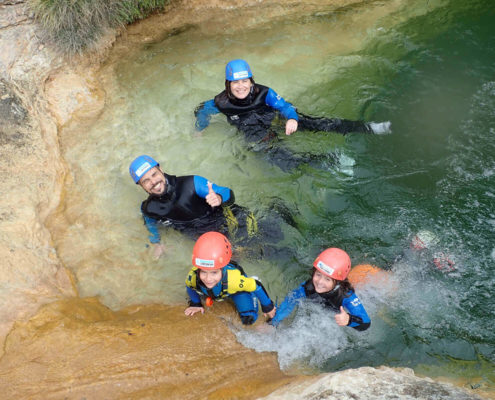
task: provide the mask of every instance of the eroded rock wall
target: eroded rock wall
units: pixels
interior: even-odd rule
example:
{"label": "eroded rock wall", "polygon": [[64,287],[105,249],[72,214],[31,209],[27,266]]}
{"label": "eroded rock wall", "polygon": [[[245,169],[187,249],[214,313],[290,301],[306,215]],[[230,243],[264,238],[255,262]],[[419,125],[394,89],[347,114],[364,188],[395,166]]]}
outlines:
{"label": "eroded rock wall", "polygon": [[0,302],[0,342],[2,342],[16,320],[22,320],[34,314],[41,305],[63,297],[72,296],[76,294],[69,275],[60,263],[52,246],[50,234],[44,225],[47,215],[59,204],[61,183],[64,173],[64,167],[60,157],[57,141],[57,126],[49,116],[43,92],[43,85],[50,73],[62,64],[61,58],[38,41],[38,31],[23,2],[3,2],[0,9],[0,117],[2,121],[0,132]]}

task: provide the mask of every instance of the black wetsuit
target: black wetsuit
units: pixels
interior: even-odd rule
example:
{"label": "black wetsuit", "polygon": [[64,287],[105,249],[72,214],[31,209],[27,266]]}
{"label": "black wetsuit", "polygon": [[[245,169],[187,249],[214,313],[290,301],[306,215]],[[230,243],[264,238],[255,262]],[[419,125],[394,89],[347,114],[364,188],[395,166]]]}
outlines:
{"label": "black wetsuit", "polygon": [[219,113],[226,115],[229,123],[235,126],[244,133],[246,139],[253,150],[267,152],[271,161],[285,170],[289,169],[301,163],[309,162],[314,159],[314,155],[295,154],[282,147],[274,145],[278,138],[276,133],[271,129],[272,123],[278,113],[285,118],[298,120],[298,130],[333,132],[339,133],[344,135],[351,132],[374,133],[366,122],[354,121],[336,118],[321,118],[308,116],[298,113],[294,107],[271,89],[262,85],[254,84],[250,94],[244,99],[230,99],[225,89],[213,99],[202,103],[195,109],[196,123],[196,128],[201,131],[208,126],[211,115]]}
{"label": "black wetsuit", "polygon": [[160,242],[160,235],[157,228],[157,223],[182,231],[195,238],[208,231],[214,230],[224,232],[227,228],[227,224],[225,209],[230,206],[237,210],[238,207],[234,205],[234,194],[231,189],[212,184],[213,191],[222,197],[222,205],[217,207],[211,207],[205,200],[208,191],[207,180],[200,176],[175,176],[164,174],[167,181],[166,192],[159,196],[151,195],[141,204],[141,210],[147,227],[150,233],[150,242],[155,243]]}

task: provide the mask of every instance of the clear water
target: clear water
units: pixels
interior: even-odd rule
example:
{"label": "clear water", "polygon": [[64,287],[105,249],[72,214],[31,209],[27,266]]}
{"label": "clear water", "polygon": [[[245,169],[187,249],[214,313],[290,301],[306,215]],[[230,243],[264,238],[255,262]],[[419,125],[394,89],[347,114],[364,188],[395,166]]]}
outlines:
{"label": "clear water", "polygon": [[[398,282],[393,291],[374,281],[358,292],[372,318],[372,328],[363,333],[336,327],[331,318],[309,305],[300,308],[290,323],[269,336],[250,329],[236,332],[241,342],[260,351],[278,351],[281,366],[302,365],[325,371],[368,365],[408,366],[429,375],[451,375],[494,388],[495,378],[495,305],[493,300],[495,268],[495,47],[494,8],[489,0],[418,1],[376,3],[333,11],[326,9],[240,30],[226,23],[223,30],[194,26],[147,45],[115,66],[118,90],[108,93],[107,108],[95,125],[76,134],[67,132],[62,141],[65,157],[72,170],[72,180],[66,186],[65,216],[68,227],[54,235],[64,263],[74,270],[82,296],[99,295],[104,303],[115,309],[135,303],[185,303],[183,282],[190,264],[192,241],[174,232],[163,232],[169,250],[163,260],[153,261],[146,246],[147,236],[138,208],[145,195],[128,178],[127,165],[137,154],[149,154],[161,161],[165,171],[179,175],[196,173],[234,189],[238,202],[261,215],[269,214],[272,202],[280,203],[294,216],[295,226],[284,224],[285,244],[297,257],[278,260],[239,259],[247,271],[261,277],[272,297],[280,299],[304,279],[312,262],[321,249],[331,246],[346,248],[355,263],[371,263],[391,270]],[[257,82],[270,86],[306,114],[393,122],[392,136],[340,135],[300,132],[281,143],[299,151],[337,154],[338,165],[304,166],[285,173],[255,153],[247,151],[242,137],[219,115],[201,136],[194,131],[193,108],[222,90],[224,64],[232,58],[246,58],[251,65]],[[408,248],[412,235],[423,228],[435,232],[439,240],[435,248],[417,255]],[[455,261],[455,271],[444,273],[433,266],[432,257],[440,251]]]}

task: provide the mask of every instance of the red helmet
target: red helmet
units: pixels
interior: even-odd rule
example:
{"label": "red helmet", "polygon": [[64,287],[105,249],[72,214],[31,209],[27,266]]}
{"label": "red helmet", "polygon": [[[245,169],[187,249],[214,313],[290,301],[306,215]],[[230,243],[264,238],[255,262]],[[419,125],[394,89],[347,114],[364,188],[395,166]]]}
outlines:
{"label": "red helmet", "polygon": [[338,248],[330,248],[325,250],[318,256],[314,262],[313,266],[319,271],[323,274],[336,280],[342,281],[346,279],[350,271],[351,267],[351,260],[349,256],[345,251]]}
{"label": "red helmet", "polygon": [[216,270],[225,267],[230,262],[232,254],[232,249],[229,240],[222,234],[218,232],[207,232],[199,237],[194,246],[192,256],[192,264],[197,267],[204,270]]}

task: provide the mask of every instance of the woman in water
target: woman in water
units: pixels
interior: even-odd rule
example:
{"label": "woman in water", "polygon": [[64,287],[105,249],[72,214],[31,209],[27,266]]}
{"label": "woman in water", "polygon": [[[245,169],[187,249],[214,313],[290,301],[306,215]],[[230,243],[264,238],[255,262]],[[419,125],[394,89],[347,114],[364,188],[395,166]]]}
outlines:
{"label": "woman in water", "polygon": [[238,59],[230,61],[226,66],[225,73],[225,89],[212,99],[202,103],[195,109],[196,127],[200,132],[209,125],[211,115],[222,113],[227,116],[228,122],[236,127],[245,134],[247,141],[254,144],[256,148],[268,152],[272,161],[283,169],[288,169],[302,162],[308,162],[312,157],[297,156],[278,146],[274,147],[273,142],[278,138],[275,132],[270,128],[275,117],[279,114],[286,119],[285,128],[285,134],[290,135],[300,129],[314,131],[336,132],[344,135],[352,132],[381,134],[390,132],[390,122],[376,123],[333,118],[316,118],[298,113],[293,105],[286,101],[271,88],[255,83],[251,69],[246,61]]}

